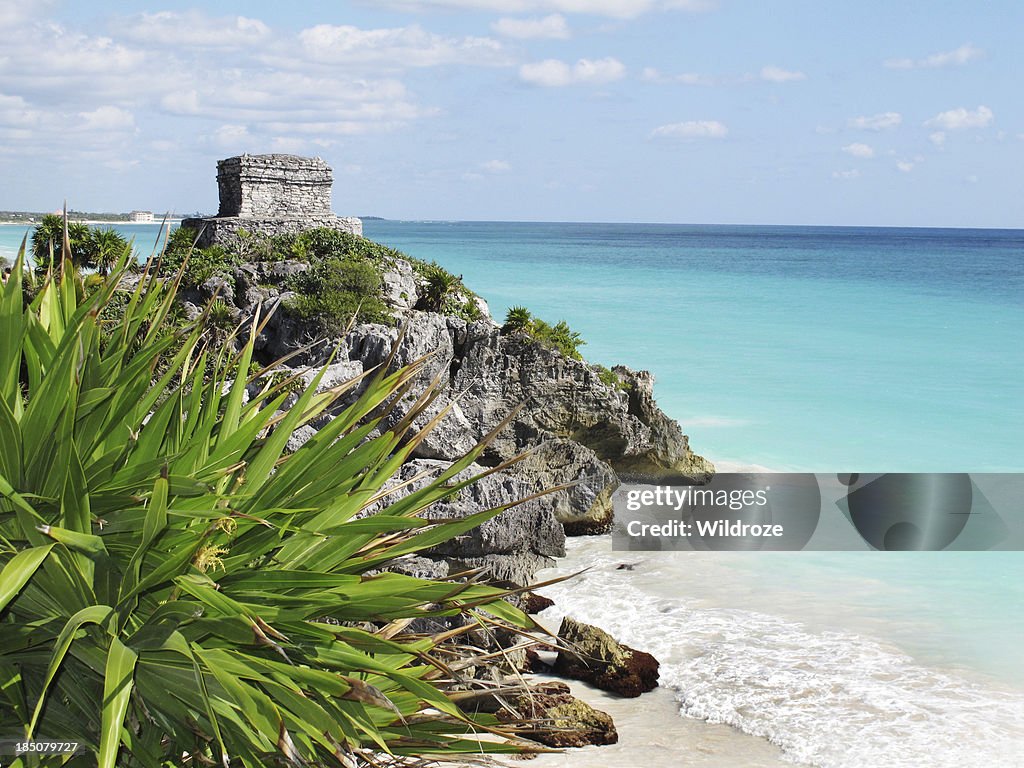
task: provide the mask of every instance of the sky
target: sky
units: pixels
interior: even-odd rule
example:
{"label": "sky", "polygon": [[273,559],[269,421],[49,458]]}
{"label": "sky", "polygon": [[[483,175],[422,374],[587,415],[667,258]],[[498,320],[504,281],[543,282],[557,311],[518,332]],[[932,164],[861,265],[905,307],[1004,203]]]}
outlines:
{"label": "sky", "polygon": [[228,2],[0,0],[0,210],[55,210],[121,211],[141,209],[182,214],[216,211],[216,160],[243,153],[282,152],[323,157],[335,170],[334,207],[338,214],[418,219],[1000,227],[1024,228],[1024,44],[1024,4],[1017,0],[880,1],[876,0],[425,0]]}

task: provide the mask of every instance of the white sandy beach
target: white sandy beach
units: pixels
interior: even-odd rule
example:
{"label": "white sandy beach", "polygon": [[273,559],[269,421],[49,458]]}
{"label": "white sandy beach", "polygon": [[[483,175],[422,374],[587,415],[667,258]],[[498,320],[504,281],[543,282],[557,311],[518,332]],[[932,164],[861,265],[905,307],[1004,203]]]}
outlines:
{"label": "white sandy beach", "polygon": [[620,740],[614,745],[573,749],[554,754],[543,754],[528,763],[539,768],[623,768],[629,766],[649,768],[777,768],[794,765],[782,757],[780,750],[764,739],[745,734],[727,725],[711,724],[691,718],[681,717],[673,694],[668,688],[660,687],[635,699],[626,699],[606,693],[586,684],[573,681],[570,685],[573,694],[600,710],[612,715]]}

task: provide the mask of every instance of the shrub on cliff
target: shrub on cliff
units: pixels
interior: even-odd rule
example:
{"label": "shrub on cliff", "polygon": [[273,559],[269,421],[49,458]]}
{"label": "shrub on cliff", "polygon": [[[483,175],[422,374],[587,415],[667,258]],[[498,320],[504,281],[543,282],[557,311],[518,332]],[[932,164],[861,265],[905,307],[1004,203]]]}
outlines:
{"label": "shrub on cliff", "polygon": [[400,252],[362,237],[343,231],[327,228],[314,228],[297,234],[276,236],[272,239],[274,253],[281,258],[298,260],[314,264],[332,259],[365,260],[380,266],[386,262],[402,256]]}
{"label": "shrub on cliff", "polygon": [[337,336],[352,322],[370,322],[389,323],[393,320],[381,296],[382,282],[380,272],[373,264],[359,257],[338,258],[332,257],[311,265],[309,269],[292,277],[288,286],[297,293],[286,304],[287,310],[303,320],[314,335]]}
{"label": "shrub on cliff", "polygon": [[432,265],[423,272],[425,277],[423,294],[421,300],[425,310],[435,312],[443,312],[451,299],[456,301],[456,296],[461,286],[461,278],[436,265]]}
{"label": "shrub on cliff", "polygon": [[522,306],[514,306],[509,309],[506,314],[505,322],[502,328],[503,332],[514,332],[518,331],[525,332],[529,331],[532,316],[528,309]]}
{"label": "shrub on cliff", "polygon": [[400,256],[411,264],[420,284],[421,289],[417,309],[458,317],[469,322],[473,322],[483,317],[477,294],[462,283],[462,276],[454,274],[435,262],[424,260],[402,254]]}
{"label": "shrub on cliff", "polygon": [[[132,257],[125,253],[106,279],[87,291],[69,260],[45,278],[31,302],[22,293],[23,253],[0,289],[0,734],[78,742],[87,756],[75,760],[104,768],[176,765],[352,765],[368,750],[414,755],[515,750],[512,745],[468,736],[495,728],[493,716],[464,714],[443,690],[454,671],[434,653],[440,638],[403,633],[407,619],[457,615],[472,621],[480,608],[496,618],[530,628],[531,620],[500,599],[506,592],[481,585],[423,580],[374,570],[398,557],[456,536],[500,512],[500,508],[458,520],[434,521],[422,517],[428,507],[471,483],[453,480],[484,451],[486,440],[438,478],[367,517],[360,513],[386,495],[382,487],[422,440],[412,413],[391,429],[381,424],[381,405],[407,390],[424,362],[360,383],[360,395],[293,454],[284,450],[290,434],[331,407],[356,381],[318,394],[319,374],[286,412],[279,411],[288,393],[274,385],[246,401],[254,377],[230,377],[229,370],[249,370],[258,321],[240,350],[204,348],[198,327],[167,331],[176,285],[147,271],[132,290],[121,287]],[[62,765],[63,757],[32,756],[33,765]]]}
{"label": "shrub on cliff", "polygon": [[188,228],[180,227],[170,234],[166,247],[162,255],[160,268],[161,274],[169,277],[181,273],[181,286],[194,287],[202,284],[212,277],[218,275],[226,276],[239,261],[237,254],[230,253],[223,246],[215,245],[204,248],[194,247],[198,232]]}
{"label": "shrub on cliff", "polygon": [[534,316],[525,307],[518,306],[508,309],[502,331],[506,333],[523,333],[544,346],[558,351],[566,357],[577,360],[583,360],[578,348],[586,343],[578,332],[572,330],[563,319],[552,325],[541,319]]}

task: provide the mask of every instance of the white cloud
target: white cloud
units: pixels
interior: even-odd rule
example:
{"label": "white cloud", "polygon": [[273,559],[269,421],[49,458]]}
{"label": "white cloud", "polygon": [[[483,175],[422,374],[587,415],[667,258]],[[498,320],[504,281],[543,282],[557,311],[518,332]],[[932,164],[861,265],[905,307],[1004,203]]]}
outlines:
{"label": "white cloud", "polygon": [[480,164],[481,169],[490,173],[503,173],[508,171],[511,169],[511,165],[507,161],[495,159]]}
{"label": "white cloud", "polygon": [[244,149],[252,141],[253,137],[245,125],[232,124],[225,124],[216,129],[209,139],[221,148],[230,149]]}
{"label": "white cloud", "polygon": [[295,154],[300,154],[308,148],[309,142],[304,138],[289,136],[278,136],[272,138],[270,146],[271,150],[276,153]]}
{"label": "white cloud", "polygon": [[178,49],[185,47],[229,48],[257,45],[271,36],[270,28],[260,20],[239,16],[215,18],[197,10],[192,10],[181,13],[168,11],[140,15],[121,20],[117,25],[121,36],[151,45],[167,46]]}
{"label": "white cloud", "polygon": [[15,26],[39,17],[44,10],[54,4],[54,0],[5,0],[0,5],[0,27],[8,31]]}
{"label": "white cloud", "polygon": [[525,82],[544,87],[562,87],[575,84],[603,84],[621,80],[625,75],[626,70],[621,61],[611,57],[594,60],[581,58],[572,66],[562,60],[552,59],[522,65],[519,70],[519,76]]}
{"label": "white cloud", "polygon": [[663,83],[678,83],[686,85],[690,85],[713,86],[726,84],[725,80],[712,76],[695,73],[683,73],[675,75],[667,75],[652,67],[645,67],[640,75],[642,79],[649,82]]}
{"label": "white cloud", "polygon": [[[458,60],[468,64],[493,64],[501,43],[474,38],[442,37],[411,27],[394,30],[355,30],[326,61],[309,60],[322,51],[305,52],[299,34],[281,35],[235,17],[217,27],[220,34],[240,45],[232,56],[213,56],[201,36],[185,25],[174,33],[189,37],[192,45],[161,45],[166,25],[175,15],[156,14],[135,18],[134,39],[129,31],[115,38],[82,34],[54,24],[38,22],[26,26],[0,50],[0,146],[15,147],[21,155],[44,154],[56,157],[72,153],[102,162],[115,152],[126,154],[150,149],[153,141],[167,140],[169,129],[184,135],[202,135],[209,146],[256,151],[305,147],[343,135],[387,132],[438,114],[438,108],[420,103],[397,77],[382,76],[380,71]],[[260,38],[266,43],[254,51],[241,44],[246,40]],[[142,117],[162,112],[159,132],[151,129],[155,122]],[[131,19],[111,22],[123,28]]]}
{"label": "white cloud", "polygon": [[849,126],[856,129],[878,131],[892,129],[898,127],[902,122],[902,115],[897,112],[885,112],[867,116],[859,116],[848,120]]}
{"label": "white cloud", "polygon": [[656,128],[650,134],[651,138],[686,140],[702,138],[724,138],[728,133],[728,129],[722,122],[711,120],[702,120],[700,121],[688,121],[663,125]]}
{"label": "white cloud", "polygon": [[863,159],[869,159],[875,157],[875,150],[869,145],[857,142],[858,143],[852,143],[842,148],[843,152],[852,156]]}
{"label": "white cloud", "polygon": [[[54,48],[47,50],[46,56],[40,56],[39,51],[35,51],[35,71],[28,74],[44,76],[48,74],[65,73],[72,76],[95,75],[109,73],[125,73],[143,65],[146,57],[143,51],[130,48],[115,42],[109,37],[89,37],[54,25],[47,28]],[[10,53],[10,48],[5,52]]]}
{"label": "white cloud", "polygon": [[690,72],[675,74],[666,74],[653,67],[647,67],[642,70],[641,77],[644,81],[666,84],[672,84],[676,83],[685,85],[710,87],[748,85],[759,82],[770,82],[777,83],[794,82],[806,79],[804,72],[786,70],[775,66],[765,66],[757,73],[746,73],[738,75],[712,75]]}
{"label": "white cloud", "polygon": [[[458,63],[504,65],[511,63],[500,42],[490,38],[469,36],[460,38],[442,36],[426,31],[417,25],[396,28],[362,29],[354,26],[321,24],[301,31],[299,35],[302,51],[300,55],[315,62],[327,64],[371,64],[398,69],[413,67],[426,67]],[[286,64],[289,56],[285,55],[284,60],[272,59],[273,63]]]}
{"label": "white cloud", "polygon": [[832,174],[832,178],[842,180],[851,180],[859,178],[861,174],[859,170],[855,169],[849,169],[851,170],[835,171]]}
{"label": "white cloud", "polygon": [[989,126],[994,121],[994,114],[990,108],[983,105],[971,110],[962,107],[942,112],[926,122],[926,126],[936,126],[947,131],[974,128],[983,128]]}
{"label": "white cloud", "polygon": [[131,130],[135,128],[135,120],[132,113],[115,106],[102,106],[92,111],[78,113],[83,120],[82,129],[88,131],[118,131]]}
{"label": "white cloud", "polygon": [[395,79],[368,80],[360,78],[348,78],[340,74],[316,76],[284,71],[243,70],[219,73],[217,78],[202,80],[195,89],[167,94],[160,100],[161,107],[172,114],[217,120],[230,125],[242,120],[253,129],[279,136],[291,134],[304,136],[304,142],[312,134],[351,134],[392,130],[411,121],[432,116],[438,110],[419,106],[412,102],[403,84]]}
{"label": "white cloud", "polygon": [[896,166],[899,171],[905,173],[909,173],[915,168],[915,163],[910,161],[903,160],[897,162]]}
{"label": "white cloud", "polygon": [[806,79],[806,75],[802,72],[796,71],[791,71],[775,66],[764,66],[760,72],[760,78],[765,81],[778,83],[800,81]]}
{"label": "white cloud", "polygon": [[407,11],[420,11],[436,8],[482,10],[505,14],[540,12],[576,13],[617,18],[633,18],[650,12],[674,10],[697,12],[713,9],[717,3],[713,0],[382,0],[377,0],[376,4],[385,5]]}
{"label": "white cloud", "polygon": [[29,105],[22,96],[11,96],[0,93],[0,126],[12,127],[17,126],[23,127],[34,125],[39,121],[41,113]]}
{"label": "white cloud", "polygon": [[540,18],[528,18],[524,19],[508,18],[502,18],[490,25],[494,32],[502,36],[519,39],[566,39],[570,37],[569,27],[564,16],[560,14],[553,14]]}
{"label": "white cloud", "polygon": [[88,36],[51,23],[34,23],[5,39],[0,57],[0,91],[17,92],[31,103],[45,104],[48,112],[73,111],[75,107],[92,107],[96,104],[117,104],[138,98],[129,92],[138,89],[161,89],[164,84],[172,81],[172,67],[154,67],[159,57],[117,42],[107,36]]}
{"label": "white cloud", "polygon": [[946,137],[945,132],[941,131],[937,131],[929,134],[929,139],[933,145],[937,147],[941,147],[945,143]]}
{"label": "white cloud", "polygon": [[180,91],[169,93],[160,100],[160,106],[168,112],[185,115],[193,114],[200,114],[201,108],[198,91],[194,88],[186,91]]}
{"label": "white cloud", "polygon": [[177,152],[181,150],[181,146],[178,141],[169,139],[157,139],[151,141],[149,144],[150,148],[158,152],[167,153]]}
{"label": "white cloud", "polygon": [[897,69],[941,68],[951,66],[962,66],[984,55],[984,51],[970,43],[966,43],[953,50],[932,54],[921,59],[901,58],[888,59],[883,63],[887,68]]}

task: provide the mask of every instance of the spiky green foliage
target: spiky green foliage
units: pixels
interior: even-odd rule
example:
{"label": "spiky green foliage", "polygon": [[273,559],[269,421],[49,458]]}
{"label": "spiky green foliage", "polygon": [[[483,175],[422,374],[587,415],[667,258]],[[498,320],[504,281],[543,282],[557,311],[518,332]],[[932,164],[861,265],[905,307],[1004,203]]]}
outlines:
{"label": "spiky green foliage", "polygon": [[[44,269],[50,264],[52,254],[61,255],[65,232],[65,220],[61,215],[47,214],[35,227],[32,234],[32,256],[36,265]],[[70,261],[79,267],[86,265],[90,248],[90,230],[86,224],[79,222],[67,222],[67,231]]]}
{"label": "spiky green foliage", "polygon": [[578,347],[586,344],[581,335],[570,328],[563,319],[552,325],[541,319],[534,316],[525,307],[517,306],[508,309],[502,330],[507,333],[516,332],[524,333],[544,346],[557,350],[566,357],[577,360],[583,359]]}
{"label": "spiky green foliage", "polygon": [[429,311],[439,312],[443,310],[447,300],[461,285],[461,279],[442,268],[436,266],[427,271],[423,293],[425,308]]}
{"label": "spiky green foliage", "polygon": [[515,306],[508,309],[506,315],[505,322],[502,329],[506,332],[525,331],[529,329],[532,317],[530,312],[526,307],[520,306]]}
{"label": "spiky green foliage", "polygon": [[429,262],[403,255],[402,257],[410,263],[419,279],[420,291],[417,309],[454,316],[472,322],[481,319],[483,315],[477,295],[464,284],[461,275],[457,276],[435,262]]}
{"label": "spiky green foliage", "polygon": [[[259,377],[231,379],[228,370],[249,371],[257,322],[238,353],[204,349],[198,327],[167,332],[175,288],[148,271],[127,286],[128,254],[89,292],[67,260],[44,280],[31,302],[22,293],[23,252],[0,292],[0,734],[79,741],[86,752],[70,764],[132,767],[199,765],[340,765],[363,749],[406,755],[513,750],[508,742],[482,742],[466,733],[490,730],[494,720],[464,715],[442,689],[453,672],[435,659],[436,638],[401,634],[405,619],[465,615],[531,627],[529,619],[500,599],[502,591],[471,583],[428,581],[370,570],[459,534],[501,511],[494,509],[460,520],[432,521],[424,516],[430,505],[472,483],[453,479],[483,452],[483,443],[438,478],[371,515],[360,514],[387,495],[382,488],[426,434],[411,427],[420,408],[388,430],[381,424],[381,407],[408,391],[422,363],[364,382],[359,397],[294,453],[284,451],[292,430],[324,413],[355,381],[318,394],[319,374],[286,413],[278,410],[289,393],[274,384],[246,400],[246,391]],[[65,764],[61,757],[16,757],[15,766]]]}

